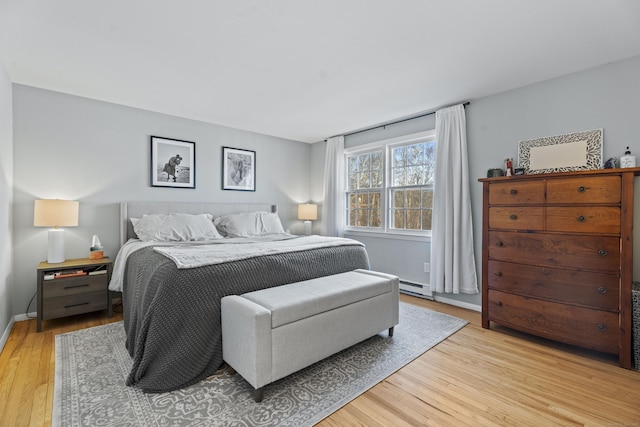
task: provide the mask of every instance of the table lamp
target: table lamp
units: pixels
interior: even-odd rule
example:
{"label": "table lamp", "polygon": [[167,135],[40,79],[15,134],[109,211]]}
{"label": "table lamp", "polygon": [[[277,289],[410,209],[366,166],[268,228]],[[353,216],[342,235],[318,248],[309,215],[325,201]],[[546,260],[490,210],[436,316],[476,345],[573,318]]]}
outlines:
{"label": "table lamp", "polygon": [[317,204],[298,204],[298,219],[304,221],[304,229],[305,235],[311,235],[312,225],[311,220],[317,220]]}
{"label": "table lamp", "polygon": [[47,262],[51,264],[56,263],[61,263],[65,261],[64,248],[64,230],[59,227],[65,227],[78,226],[79,201],[61,200],[43,199],[45,200],[35,200],[34,215],[34,227],[55,227],[48,232],[48,251]]}

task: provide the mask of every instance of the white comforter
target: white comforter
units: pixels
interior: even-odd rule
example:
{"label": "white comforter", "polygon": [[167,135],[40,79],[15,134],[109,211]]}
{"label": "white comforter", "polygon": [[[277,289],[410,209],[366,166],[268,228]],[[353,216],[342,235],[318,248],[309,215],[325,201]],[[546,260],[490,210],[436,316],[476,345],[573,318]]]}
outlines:
{"label": "white comforter", "polygon": [[360,242],[352,239],[321,236],[295,236],[288,234],[278,234],[249,238],[229,238],[198,242],[145,242],[135,239],[131,239],[122,246],[115,260],[113,272],[109,287],[111,291],[122,291],[124,272],[128,256],[135,251],[142,248],[152,246],[155,251],[173,260],[179,269],[192,268],[279,253],[293,252],[317,248],[347,245],[356,245],[365,246]]}

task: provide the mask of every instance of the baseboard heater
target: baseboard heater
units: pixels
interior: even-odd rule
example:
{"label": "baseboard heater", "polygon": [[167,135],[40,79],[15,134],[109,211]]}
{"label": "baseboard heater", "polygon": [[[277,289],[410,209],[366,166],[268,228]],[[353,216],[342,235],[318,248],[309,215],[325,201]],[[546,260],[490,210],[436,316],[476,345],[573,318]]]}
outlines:
{"label": "baseboard heater", "polygon": [[430,285],[419,284],[417,283],[404,280],[400,279],[399,286],[400,291],[407,294],[414,295],[427,298],[432,299],[432,295]]}

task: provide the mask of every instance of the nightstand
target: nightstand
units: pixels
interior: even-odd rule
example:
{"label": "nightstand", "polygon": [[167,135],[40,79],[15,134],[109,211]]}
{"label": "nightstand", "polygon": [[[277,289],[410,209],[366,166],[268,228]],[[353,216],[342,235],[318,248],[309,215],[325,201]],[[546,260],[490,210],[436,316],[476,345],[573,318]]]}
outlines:
{"label": "nightstand", "polygon": [[112,272],[113,264],[109,258],[93,260],[86,258],[68,260],[62,263],[50,264],[42,261],[37,267],[37,331],[40,332],[42,320],[54,319],[84,313],[108,309],[108,316],[112,317],[112,308],[110,302],[108,287]]}

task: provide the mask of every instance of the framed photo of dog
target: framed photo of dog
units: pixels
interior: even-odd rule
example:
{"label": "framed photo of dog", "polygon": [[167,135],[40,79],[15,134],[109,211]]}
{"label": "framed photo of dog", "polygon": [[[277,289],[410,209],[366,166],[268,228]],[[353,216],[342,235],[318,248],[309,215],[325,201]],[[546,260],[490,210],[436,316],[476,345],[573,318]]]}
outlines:
{"label": "framed photo of dog", "polygon": [[255,191],[256,163],[256,155],[255,151],[226,147],[222,147],[222,186],[223,190]]}
{"label": "framed photo of dog", "polygon": [[151,175],[151,186],[158,187],[187,188],[195,189],[195,142],[174,139],[155,136],[151,136],[151,163],[150,167]]}

